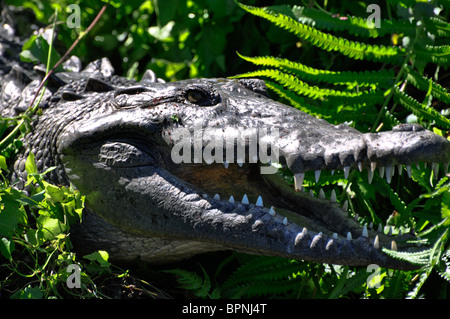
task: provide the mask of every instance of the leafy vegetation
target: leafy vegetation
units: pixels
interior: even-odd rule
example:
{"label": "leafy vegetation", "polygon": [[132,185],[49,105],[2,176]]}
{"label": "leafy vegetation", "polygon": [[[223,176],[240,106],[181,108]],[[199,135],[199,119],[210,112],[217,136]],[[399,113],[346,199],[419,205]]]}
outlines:
{"label": "leafy vegetation", "polygon": [[[12,4],[32,10],[41,27],[54,24],[58,29],[57,42],[48,44],[42,36],[33,35],[25,45],[22,58],[48,65],[48,70],[73,43],[79,41],[73,52],[86,62],[108,55],[119,74],[138,79],[146,68],[150,68],[167,81],[191,77],[229,76],[258,77],[266,80],[268,88],[284,102],[332,123],[346,123],[364,132],[377,132],[405,122],[416,122],[447,138],[450,130],[448,85],[450,60],[448,12],[449,6],[446,1],[391,0],[381,4],[380,27],[368,23],[368,3],[351,1],[314,3],[303,1],[303,6],[279,5],[282,1],[268,1],[271,6],[263,8],[236,3],[230,0],[142,1],[110,1],[103,16],[86,35],[86,28],[106,2],[78,1],[81,16],[79,28],[69,28],[67,22],[73,12],[68,9],[69,1],[7,0]],[[353,171],[347,180],[338,171],[334,175],[323,173],[317,184],[313,175],[306,175],[304,186],[317,194],[321,187],[328,194],[334,189],[342,189],[338,197],[341,202],[348,200],[350,213],[358,212],[361,223],[389,223],[395,231],[414,228],[427,249],[416,254],[385,252],[423,266],[419,271],[394,271],[378,268],[359,268],[317,264],[279,258],[255,256],[234,253],[216,263],[202,261],[200,267],[194,262],[157,273],[177,278],[183,295],[199,298],[386,298],[447,297],[450,274],[449,248],[450,186],[449,176],[442,174],[444,167],[439,168],[442,178],[436,179],[436,169],[422,164],[411,170],[412,179],[396,173],[389,184],[378,174],[370,184],[365,173]],[[70,187],[60,187],[44,182],[45,173],[37,173],[32,156],[27,161],[28,193],[16,190],[8,178],[8,165],[21,148],[23,136],[29,132],[29,120],[38,109],[19,117],[0,119],[0,165],[2,181],[0,185],[0,289],[2,296],[13,298],[74,298],[163,297],[167,295],[130,270],[124,270],[109,263],[107,251],[80,257],[71,250],[70,231],[80,220],[85,197]],[[81,289],[69,289],[67,283],[72,282],[68,265],[76,265],[80,268]],[[285,172],[286,180],[292,182],[291,173]],[[15,126],[15,135],[8,135]],[[27,28],[23,33],[32,34]]]}

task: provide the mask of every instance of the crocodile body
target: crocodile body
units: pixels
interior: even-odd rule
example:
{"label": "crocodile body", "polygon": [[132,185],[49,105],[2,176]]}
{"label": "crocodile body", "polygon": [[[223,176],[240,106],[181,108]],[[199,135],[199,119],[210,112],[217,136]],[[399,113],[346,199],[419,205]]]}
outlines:
{"label": "crocodile body", "polygon": [[[301,185],[305,172],[314,170],[318,179],[322,170],[342,170],[346,176],[351,169],[366,169],[370,177],[375,167],[384,167],[389,180],[398,164],[407,168],[419,162],[442,163],[445,169],[450,158],[450,142],[416,125],[401,125],[390,131],[366,135],[345,125],[335,126],[268,98],[263,81],[257,80],[197,79],[168,83],[160,82],[149,70],[139,83],[113,75],[114,71],[107,59],[98,60],[79,71],[76,58],[66,65],[77,71],[60,73],[52,77],[41,104],[44,113],[34,121],[32,131],[26,138],[23,151],[15,161],[12,178],[24,182],[26,178],[25,161],[30,151],[34,154],[39,172],[56,166],[47,176],[49,181],[62,185],[72,184],[86,196],[86,206],[81,224],[75,227],[71,235],[78,251],[85,252],[101,249],[107,250],[112,260],[131,261],[138,257],[151,263],[164,263],[181,260],[200,253],[230,249],[255,254],[279,256],[318,262],[351,265],[377,264],[388,268],[411,269],[415,266],[394,259],[382,252],[382,247],[403,249],[400,243],[407,235],[395,238],[373,229],[360,226],[335,199],[316,198],[302,192]],[[30,78],[31,70],[25,70],[20,64],[13,64],[5,69],[0,79],[2,115],[13,115],[27,107],[36,89],[39,78]],[[295,186],[290,187],[279,174],[263,170],[273,168],[275,160],[294,174]],[[270,152],[251,153],[252,147],[260,150],[264,138],[261,129],[265,129]],[[237,144],[236,132],[240,133],[242,144]],[[238,153],[238,146],[243,146],[243,153]],[[226,145],[217,141],[232,141]],[[255,141],[255,131],[260,133]]]}

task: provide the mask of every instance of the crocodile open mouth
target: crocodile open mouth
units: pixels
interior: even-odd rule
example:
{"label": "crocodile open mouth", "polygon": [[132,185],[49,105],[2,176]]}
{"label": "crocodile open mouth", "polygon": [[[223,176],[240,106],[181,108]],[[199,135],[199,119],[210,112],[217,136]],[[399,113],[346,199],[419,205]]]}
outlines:
{"label": "crocodile open mouth", "polygon": [[[349,240],[360,237],[365,238],[376,249],[386,248],[394,250],[412,246],[406,243],[415,238],[413,229],[402,227],[403,231],[381,223],[374,225],[373,223],[363,224],[359,216],[348,211],[348,203],[347,196],[337,196],[336,190],[332,189],[327,196],[321,188],[317,193],[311,188],[308,192],[302,185],[306,173],[294,174],[283,174],[281,169],[275,174],[260,174],[260,164],[224,164],[218,163],[204,164],[191,164],[175,165],[170,168],[171,173],[192,186],[201,197],[236,205],[241,205],[250,207],[260,206],[266,209],[267,213],[278,219],[286,226],[291,223],[313,232],[323,234],[335,239],[342,238]],[[373,180],[374,173],[390,182],[395,172],[391,167],[375,169],[374,164],[368,171],[369,182]],[[347,179],[350,172],[349,167],[335,172],[330,169],[328,174],[342,175],[342,179]],[[397,165],[396,169],[401,173],[400,168],[410,175],[411,169],[410,165],[405,166]],[[321,170],[315,170],[314,177],[316,182],[320,180]],[[438,171],[439,164],[432,164],[434,171]],[[443,165],[443,170],[447,170],[447,165]],[[273,162],[273,166],[281,166]],[[288,182],[293,179],[293,183]]]}

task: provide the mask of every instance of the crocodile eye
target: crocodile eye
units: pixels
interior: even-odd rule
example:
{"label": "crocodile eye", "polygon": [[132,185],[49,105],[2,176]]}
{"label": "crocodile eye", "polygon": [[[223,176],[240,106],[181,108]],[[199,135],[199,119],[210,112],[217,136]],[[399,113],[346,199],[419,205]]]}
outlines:
{"label": "crocodile eye", "polygon": [[220,97],[211,86],[207,85],[188,85],[183,91],[183,96],[186,101],[193,104],[200,106],[211,106],[215,105],[220,102]]}
{"label": "crocodile eye", "polygon": [[199,104],[207,99],[207,97],[205,93],[199,90],[190,90],[186,92],[186,99],[190,102],[195,104]]}

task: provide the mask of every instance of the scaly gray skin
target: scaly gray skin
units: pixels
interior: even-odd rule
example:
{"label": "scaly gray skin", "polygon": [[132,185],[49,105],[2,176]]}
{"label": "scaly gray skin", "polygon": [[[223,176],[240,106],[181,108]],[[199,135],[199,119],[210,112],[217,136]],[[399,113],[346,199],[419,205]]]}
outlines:
{"label": "scaly gray skin", "polygon": [[[359,225],[335,201],[316,198],[291,188],[279,174],[260,174],[261,162],[253,163],[254,157],[238,158],[236,153],[224,163],[219,160],[212,164],[196,163],[194,148],[189,163],[175,164],[171,152],[179,132],[194,134],[194,128],[200,122],[204,129],[217,129],[203,134],[203,146],[208,145],[218,136],[226,137],[237,129],[279,129],[279,137],[269,144],[279,149],[278,161],[294,172],[297,190],[301,188],[304,172],[341,169],[347,174],[353,168],[367,169],[371,176],[374,167],[385,167],[389,179],[393,167],[421,162],[446,163],[450,160],[450,142],[416,125],[401,125],[392,131],[373,134],[364,134],[344,125],[335,126],[266,97],[264,82],[256,80],[200,79],[161,84],[149,71],[139,83],[112,76],[113,67],[104,59],[91,64],[82,72],[60,74],[53,78],[49,90],[42,103],[45,112],[34,123],[33,130],[26,138],[25,149],[14,164],[15,177],[26,180],[25,161],[30,151],[34,153],[39,171],[56,166],[47,176],[51,182],[64,185],[72,184],[86,196],[87,201],[82,223],[73,230],[72,238],[80,252],[103,249],[108,251],[112,260],[130,261],[138,257],[151,263],[165,263],[184,259],[199,253],[231,249],[254,254],[280,256],[317,262],[360,266],[374,264],[387,268],[412,269],[413,265],[393,259],[382,252],[382,247],[402,249],[400,242],[408,236],[395,238]],[[21,110],[28,104],[37,82],[20,81],[20,67],[15,66],[16,75],[1,79],[3,113],[11,112],[13,106]],[[254,143],[246,141],[246,155]],[[54,86],[66,83],[55,93]],[[254,204],[260,195],[264,203]],[[249,198],[250,204],[243,200],[244,194]]]}

